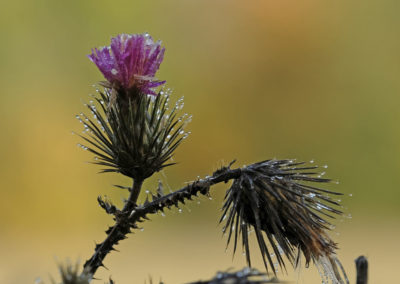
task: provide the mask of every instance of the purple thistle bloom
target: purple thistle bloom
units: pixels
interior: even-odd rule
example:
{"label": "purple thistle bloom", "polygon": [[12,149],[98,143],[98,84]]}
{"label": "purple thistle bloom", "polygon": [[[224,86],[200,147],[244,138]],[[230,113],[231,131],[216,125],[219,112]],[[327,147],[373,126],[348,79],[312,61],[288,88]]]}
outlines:
{"label": "purple thistle bloom", "polygon": [[110,83],[128,89],[134,88],[145,94],[157,95],[152,89],[165,83],[165,81],[159,81],[154,78],[155,74],[163,60],[165,49],[161,47],[161,41],[154,42],[151,36],[146,33],[144,34],[121,34],[111,39],[111,45],[97,49],[92,50],[92,54],[88,55],[89,59],[96,64],[96,65]]}

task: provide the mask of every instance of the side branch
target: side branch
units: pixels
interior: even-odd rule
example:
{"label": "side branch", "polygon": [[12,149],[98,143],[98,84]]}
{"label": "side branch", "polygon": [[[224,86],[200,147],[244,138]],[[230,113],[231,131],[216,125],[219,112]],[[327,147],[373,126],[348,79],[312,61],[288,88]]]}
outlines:
{"label": "side branch", "polygon": [[153,196],[153,200],[138,206],[132,211],[128,218],[129,223],[132,224],[143,221],[142,219],[149,219],[145,216],[148,214],[153,214],[162,211],[166,208],[171,208],[171,206],[179,207],[179,202],[185,205],[185,200],[190,200],[194,197],[197,197],[199,193],[206,196],[209,192],[211,186],[223,182],[228,182],[229,180],[238,178],[241,174],[242,168],[232,169],[225,167],[220,169],[213,173],[213,175],[193,182],[182,188],[176,191],[166,195],[161,195]]}

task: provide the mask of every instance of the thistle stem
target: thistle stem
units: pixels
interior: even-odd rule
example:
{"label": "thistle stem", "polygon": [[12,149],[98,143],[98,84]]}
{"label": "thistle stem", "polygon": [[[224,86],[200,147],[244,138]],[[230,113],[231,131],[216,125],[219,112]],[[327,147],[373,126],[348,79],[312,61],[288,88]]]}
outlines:
{"label": "thistle stem", "polygon": [[114,250],[113,246],[117,244],[122,240],[125,239],[127,234],[130,233],[130,225],[128,221],[128,218],[124,217],[129,215],[131,211],[135,208],[138,197],[143,183],[143,179],[138,180],[134,180],[130,195],[124,207],[120,213],[121,218],[116,218],[116,224],[110,228],[106,231],[107,235],[106,239],[101,243],[96,246],[95,251],[91,258],[84,263],[84,271],[94,275],[97,270],[100,266],[104,266],[103,261],[107,255],[111,250]]}
{"label": "thistle stem", "polygon": [[137,200],[139,196],[143,182],[143,179],[139,179],[133,181],[132,189],[130,191],[130,195],[122,211],[123,213],[128,212],[130,212],[136,205]]}
{"label": "thistle stem", "polygon": [[[130,228],[141,218],[145,217],[148,213],[154,213],[158,210],[170,205],[177,204],[184,201],[185,198],[189,199],[199,193],[204,194],[208,194],[209,189],[212,185],[223,182],[227,182],[232,179],[237,178],[241,173],[241,168],[231,170],[229,166],[213,173],[213,175],[204,179],[193,182],[186,186],[170,194],[162,196],[159,198],[144,206],[137,207],[136,203],[144,180],[134,180],[130,195],[124,207],[116,220],[116,224],[106,231],[107,237],[102,243],[96,245],[95,251],[91,258],[87,260],[84,266],[84,272],[89,273],[93,276],[99,267],[104,266],[103,261],[109,252],[116,249],[112,248],[122,240],[125,239],[127,234],[131,232]],[[136,211],[132,214],[133,208]]]}

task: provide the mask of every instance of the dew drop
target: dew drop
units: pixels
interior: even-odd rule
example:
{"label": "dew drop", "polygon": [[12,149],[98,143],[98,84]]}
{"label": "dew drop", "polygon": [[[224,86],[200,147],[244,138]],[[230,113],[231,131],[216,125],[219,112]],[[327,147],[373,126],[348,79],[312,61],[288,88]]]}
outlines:
{"label": "dew drop", "polygon": [[284,253],[280,245],[277,246],[279,253],[280,254],[282,255]]}

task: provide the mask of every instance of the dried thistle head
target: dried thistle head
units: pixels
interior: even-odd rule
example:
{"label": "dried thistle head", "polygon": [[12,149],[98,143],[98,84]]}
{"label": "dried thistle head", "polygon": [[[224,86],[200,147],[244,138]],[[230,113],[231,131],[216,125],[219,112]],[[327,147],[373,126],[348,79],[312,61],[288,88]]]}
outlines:
{"label": "dried thistle head", "polygon": [[226,220],[223,231],[228,234],[228,244],[234,236],[234,251],[236,251],[239,233],[241,234],[243,247],[245,252],[248,265],[251,265],[249,242],[249,230],[254,230],[266,269],[272,266],[274,273],[277,266],[285,267],[284,256],[288,259],[293,266],[297,265],[302,253],[306,260],[306,266],[312,261],[321,266],[334,283],[343,283],[338,268],[338,261],[335,255],[336,245],[327,234],[332,225],[324,217],[332,218],[343,213],[334,207],[339,206],[338,200],[334,200],[331,196],[341,194],[315,187],[311,183],[329,183],[329,179],[322,178],[316,170],[318,166],[309,166],[290,160],[268,160],[243,168],[240,176],[234,180],[233,184],[227,192],[221,221]]}
{"label": "dried thistle head", "polygon": [[156,172],[174,163],[169,162],[174,151],[189,134],[183,130],[192,117],[185,114],[177,116],[183,106],[183,98],[178,101],[173,108],[169,110],[169,91],[160,91],[156,97],[141,94],[133,100],[123,101],[117,100],[115,104],[111,104],[113,89],[104,88],[104,91],[99,91],[100,97],[96,97],[97,108],[92,101],[87,106],[94,118],[91,118],[82,113],[76,117],[84,126],[86,135],[80,135],[88,144],[78,145],[96,155],[94,163],[106,167],[102,172],[118,172],[135,179],[144,179]]}

